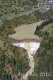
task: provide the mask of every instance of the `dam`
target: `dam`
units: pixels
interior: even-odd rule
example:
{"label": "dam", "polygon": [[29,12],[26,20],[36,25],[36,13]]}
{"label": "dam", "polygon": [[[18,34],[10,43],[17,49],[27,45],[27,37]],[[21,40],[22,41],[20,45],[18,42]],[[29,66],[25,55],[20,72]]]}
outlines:
{"label": "dam", "polygon": [[36,22],[32,24],[23,25],[19,26],[18,27],[14,29],[16,33],[11,35],[9,35],[10,39],[11,43],[12,41],[13,46],[19,47],[23,48],[27,50],[27,53],[29,57],[29,63],[30,69],[26,72],[27,73],[23,75],[21,80],[28,80],[28,77],[30,74],[31,76],[34,71],[34,67],[35,63],[34,61],[34,57],[36,53],[36,52],[38,49],[40,45],[40,40],[38,36],[34,34],[34,33],[36,29],[37,25],[42,25],[40,24],[44,21],[38,21],[40,22]]}
{"label": "dam", "polygon": [[23,48],[27,50],[27,52],[29,59],[29,63],[30,69],[26,72],[27,73],[23,75],[21,79],[22,80],[28,80],[28,76],[30,75],[31,76],[34,71],[34,65],[35,67],[34,61],[34,57],[32,56],[35,56],[36,52],[38,49],[40,45],[40,42],[35,40],[20,40],[22,41],[18,40],[11,39],[13,46],[19,47]]}
{"label": "dam", "polygon": [[36,22],[32,24],[22,25],[15,28],[14,30],[16,33],[9,35],[9,36],[11,40],[13,45],[19,47],[21,47],[27,50],[28,53],[32,54],[32,55],[36,53],[36,51],[39,47],[40,45],[40,41],[38,36],[34,34],[34,33],[38,24],[39,25],[44,21],[38,21],[40,22]]}
{"label": "dam", "polygon": [[12,43],[14,46],[19,47],[26,49],[29,54],[28,54],[30,58],[30,55],[35,55],[36,52],[40,45],[40,43],[38,42],[33,42],[29,41],[31,42],[20,42]]}

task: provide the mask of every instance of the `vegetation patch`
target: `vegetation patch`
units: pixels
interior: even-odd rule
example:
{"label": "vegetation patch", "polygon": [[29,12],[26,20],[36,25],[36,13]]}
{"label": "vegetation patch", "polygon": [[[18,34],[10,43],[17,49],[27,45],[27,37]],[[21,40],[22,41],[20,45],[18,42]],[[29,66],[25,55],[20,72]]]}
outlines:
{"label": "vegetation patch", "polygon": [[[39,49],[38,49],[36,57],[35,57],[35,68],[34,68],[34,77],[35,75],[38,75],[35,77],[35,80],[38,80],[41,79],[42,80],[43,79],[43,80],[45,79],[48,80],[48,79],[50,80],[53,79],[53,23],[49,23],[47,26],[44,26],[44,27],[42,26],[42,28],[40,27],[36,32],[39,32],[39,34],[38,35],[41,37],[42,41]],[[40,33],[40,31],[42,32]],[[30,78],[29,79],[30,80]],[[34,78],[32,80],[34,79]],[[46,25],[46,24],[45,25]],[[41,34],[42,33],[42,34]]]}

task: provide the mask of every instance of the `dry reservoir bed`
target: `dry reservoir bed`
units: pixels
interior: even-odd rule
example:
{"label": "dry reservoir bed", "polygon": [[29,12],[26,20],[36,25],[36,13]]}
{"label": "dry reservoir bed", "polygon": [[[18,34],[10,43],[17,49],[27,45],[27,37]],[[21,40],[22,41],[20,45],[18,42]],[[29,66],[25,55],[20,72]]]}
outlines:
{"label": "dry reservoir bed", "polygon": [[17,31],[16,32],[15,34],[9,35],[9,37],[14,39],[17,40],[30,39],[38,39],[40,38],[36,35],[34,35],[35,29],[36,31],[36,26],[41,24],[43,22],[41,21],[39,22],[38,22],[31,24],[19,26],[13,30]]}

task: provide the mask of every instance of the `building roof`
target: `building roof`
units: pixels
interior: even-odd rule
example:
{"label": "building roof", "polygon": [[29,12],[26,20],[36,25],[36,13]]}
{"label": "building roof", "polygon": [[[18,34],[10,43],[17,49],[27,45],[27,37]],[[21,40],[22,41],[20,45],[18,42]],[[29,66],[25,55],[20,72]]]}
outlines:
{"label": "building roof", "polygon": [[53,3],[47,2],[43,5],[48,6],[46,5],[50,6],[53,6]]}

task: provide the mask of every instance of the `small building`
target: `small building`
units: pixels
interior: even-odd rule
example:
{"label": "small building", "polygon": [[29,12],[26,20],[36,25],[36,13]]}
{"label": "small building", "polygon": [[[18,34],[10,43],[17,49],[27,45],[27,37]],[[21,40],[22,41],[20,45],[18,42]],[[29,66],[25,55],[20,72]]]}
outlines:
{"label": "small building", "polygon": [[53,0],[49,0],[49,3],[52,4],[53,4]]}
{"label": "small building", "polygon": [[45,2],[44,7],[44,9],[49,10],[52,6],[53,8],[53,0],[49,0],[48,2]]}

